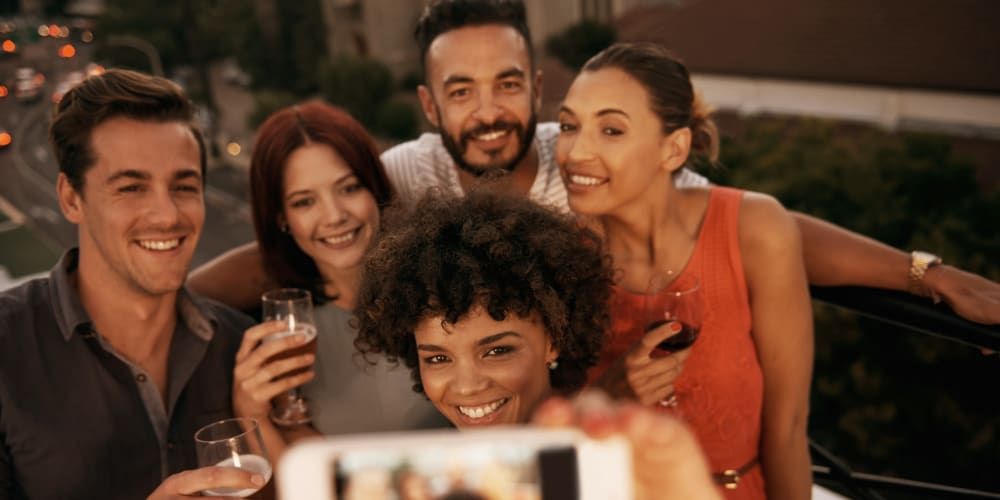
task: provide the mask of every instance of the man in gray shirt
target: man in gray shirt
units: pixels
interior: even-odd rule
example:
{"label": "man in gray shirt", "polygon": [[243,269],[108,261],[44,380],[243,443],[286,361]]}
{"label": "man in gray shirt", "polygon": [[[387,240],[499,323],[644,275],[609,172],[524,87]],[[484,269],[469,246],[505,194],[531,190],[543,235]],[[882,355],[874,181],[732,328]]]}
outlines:
{"label": "man in gray shirt", "polygon": [[205,148],[193,123],[193,107],[177,86],[166,80],[128,71],[113,70],[86,80],[65,95],[54,114],[49,136],[59,162],[58,197],[65,217],[78,226],[79,247],[67,252],[49,275],[0,294],[0,497],[41,499],[88,498],[171,498],[197,494],[208,487],[260,488],[265,478],[234,469],[206,468],[197,470],[193,433],[207,423],[232,416],[231,398],[232,372],[242,333],[253,321],[234,310],[188,293],[183,285],[204,221]]}

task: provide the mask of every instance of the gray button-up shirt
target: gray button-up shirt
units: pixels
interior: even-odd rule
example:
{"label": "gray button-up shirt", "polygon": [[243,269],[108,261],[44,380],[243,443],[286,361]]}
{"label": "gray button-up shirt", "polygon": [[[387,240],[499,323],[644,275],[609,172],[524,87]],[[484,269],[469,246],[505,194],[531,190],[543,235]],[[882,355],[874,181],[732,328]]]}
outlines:
{"label": "gray button-up shirt", "polygon": [[34,280],[0,294],[0,499],[145,498],[170,474],[198,467],[192,434],[207,423],[232,416],[231,391],[235,355],[244,330],[253,323],[249,317],[222,305],[181,290],[178,300],[179,319],[169,352],[167,394],[162,399],[147,373],[121,356],[95,330],[69,278],[76,272],[77,250],[67,252],[47,278]]}

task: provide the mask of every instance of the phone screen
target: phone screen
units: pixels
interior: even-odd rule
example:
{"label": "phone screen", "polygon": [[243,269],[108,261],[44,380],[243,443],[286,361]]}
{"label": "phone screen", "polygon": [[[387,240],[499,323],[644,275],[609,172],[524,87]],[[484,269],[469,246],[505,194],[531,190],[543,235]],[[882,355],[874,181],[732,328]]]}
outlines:
{"label": "phone screen", "polygon": [[347,500],[371,499],[378,500],[475,500],[481,499],[518,500],[578,500],[577,456],[575,448],[568,445],[540,446],[527,443],[493,443],[466,443],[398,450],[352,450],[334,459],[332,474],[337,498]]}

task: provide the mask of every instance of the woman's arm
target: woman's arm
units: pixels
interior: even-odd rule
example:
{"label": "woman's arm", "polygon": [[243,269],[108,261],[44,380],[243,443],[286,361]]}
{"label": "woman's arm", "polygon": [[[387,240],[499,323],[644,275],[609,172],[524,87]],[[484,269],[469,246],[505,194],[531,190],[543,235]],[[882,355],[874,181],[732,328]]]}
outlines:
{"label": "woman's arm", "polygon": [[192,290],[201,295],[214,299],[237,309],[245,311],[252,310],[259,306],[262,293],[276,286],[266,274],[256,242],[250,242],[230,250],[193,270],[188,276],[186,284]]}
{"label": "woman's arm", "polygon": [[813,335],[812,312],[798,230],[793,219],[774,198],[756,193],[746,193],[740,210],[740,242],[750,299],[753,336],[763,374],[764,386],[760,455],[768,499],[802,499],[811,497],[812,480],[807,431],[810,385],[813,360]]}
{"label": "woman's arm", "polygon": [[[812,285],[827,286],[853,285],[904,291],[909,291],[910,254],[819,219],[800,213],[792,212],[802,237],[803,255],[809,281]],[[948,265],[937,265],[928,269],[924,276],[923,285],[935,300],[943,300],[959,315],[971,321],[987,324],[1000,324],[1000,284]]]}

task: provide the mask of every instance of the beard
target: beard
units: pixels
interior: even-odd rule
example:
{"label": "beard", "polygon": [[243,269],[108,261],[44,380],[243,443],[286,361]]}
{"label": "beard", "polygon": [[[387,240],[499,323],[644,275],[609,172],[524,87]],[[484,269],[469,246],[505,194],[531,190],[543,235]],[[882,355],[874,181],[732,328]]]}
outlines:
{"label": "beard", "polygon": [[[526,127],[520,123],[504,120],[498,120],[491,124],[482,124],[470,130],[462,132],[457,140],[445,130],[439,127],[438,130],[445,148],[457,166],[464,171],[476,177],[482,177],[489,173],[498,172],[505,174],[512,172],[527,154],[532,144],[537,123],[537,115],[533,110]],[[474,136],[497,131],[513,133],[518,141],[518,149],[515,155],[508,161],[498,161],[480,165],[469,163],[464,158],[469,142]],[[437,111],[438,123],[443,123],[439,107]]]}

